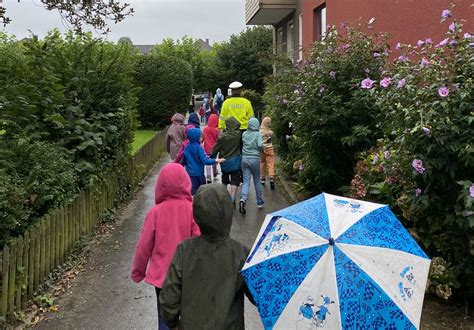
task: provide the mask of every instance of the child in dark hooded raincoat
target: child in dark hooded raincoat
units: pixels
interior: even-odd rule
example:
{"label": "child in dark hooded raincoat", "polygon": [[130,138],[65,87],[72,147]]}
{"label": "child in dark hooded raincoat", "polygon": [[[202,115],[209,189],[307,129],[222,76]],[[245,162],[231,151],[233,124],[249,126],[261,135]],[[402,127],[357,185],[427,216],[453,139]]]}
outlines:
{"label": "child in dark hooded raincoat", "polygon": [[179,330],[200,329],[211,329],[244,330],[244,292],[252,302],[251,296],[239,272],[243,266],[250,251],[245,246],[229,237],[233,214],[230,196],[225,186],[216,183],[203,186],[199,189],[193,200],[193,213],[196,221],[200,227],[202,236],[183,241],[177,248],[166,277],[160,297],[160,302],[163,316],[170,327],[175,327],[179,324]]}

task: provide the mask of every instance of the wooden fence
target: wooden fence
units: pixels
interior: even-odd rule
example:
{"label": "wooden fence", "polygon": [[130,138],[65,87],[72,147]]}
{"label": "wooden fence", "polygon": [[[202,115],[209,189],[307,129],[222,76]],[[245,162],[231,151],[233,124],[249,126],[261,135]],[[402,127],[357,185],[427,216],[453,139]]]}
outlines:
{"label": "wooden fence", "polygon": [[128,162],[127,178],[109,178],[78,194],[73,202],[51,212],[26,231],[24,235],[15,239],[5,246],[0,255],[0,321],[13,316],[14,312],[22,310],[30,299],[37,293],[39,287],[48,277],[49,273],[59,266],[63,265],[68,255],[80,238],[93,232],[98,220],[104,213],[115,205],[118,193],[123,186],[129,185],[132,189],[140,183],[164,151],[166,130],[160,132],[150,141],[141,148]]}

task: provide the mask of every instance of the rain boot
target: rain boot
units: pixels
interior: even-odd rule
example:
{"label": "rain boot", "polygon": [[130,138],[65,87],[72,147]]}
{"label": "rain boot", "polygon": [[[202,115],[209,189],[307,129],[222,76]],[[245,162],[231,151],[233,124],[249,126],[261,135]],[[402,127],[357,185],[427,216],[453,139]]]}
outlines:
{"label": "rain boot", "polygon": [[263,185],[265,185],[265,181],[266,181],[265,177],[261,177],[260,179],[260,183]]}
{"label": "rain boot", "polygon": [[275,184],[274,177],[270,177],[270,187],[273,191],[275,188]]}

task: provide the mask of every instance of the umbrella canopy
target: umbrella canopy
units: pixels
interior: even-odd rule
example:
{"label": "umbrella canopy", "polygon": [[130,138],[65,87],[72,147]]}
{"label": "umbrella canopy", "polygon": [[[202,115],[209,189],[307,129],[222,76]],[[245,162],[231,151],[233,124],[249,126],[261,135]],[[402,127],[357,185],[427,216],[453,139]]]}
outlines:
{"label": "umbrella canopy", "polygon": [[417,244],[391,211],[388,206],[341,197],[323,193],[311,199],[271,214],[266,217],[249,256],[241,272],[253,296],[266,329],[313,329],[317,328],[336,329],[416,329],[419,325],[427,278],[431,261]]}

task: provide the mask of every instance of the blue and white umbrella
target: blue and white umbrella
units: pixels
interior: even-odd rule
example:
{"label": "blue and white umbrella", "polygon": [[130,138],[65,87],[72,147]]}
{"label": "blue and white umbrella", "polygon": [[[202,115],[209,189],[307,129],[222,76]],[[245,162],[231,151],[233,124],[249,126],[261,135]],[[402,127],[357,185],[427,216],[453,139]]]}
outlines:
{"label": "blue and white umbrella", "polygon": [[417,244],[391,211],[388,206],[331,195],[323,193],[311,199],[268,215],[265,220],[250,254],[242,270],[242,274],[253,296],[266,329],[415,329],[419,326],[427,278],[431,261]]}

